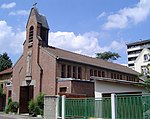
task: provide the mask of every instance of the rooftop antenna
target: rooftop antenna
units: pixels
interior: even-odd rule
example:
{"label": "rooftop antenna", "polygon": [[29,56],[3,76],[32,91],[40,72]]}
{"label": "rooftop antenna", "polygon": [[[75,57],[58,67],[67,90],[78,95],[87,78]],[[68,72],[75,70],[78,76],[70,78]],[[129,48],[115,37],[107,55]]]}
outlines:
{"label": "rooftop antenna", "polygon": [[36,1],[33,5],[34,8],[36,8],[37,3]]}

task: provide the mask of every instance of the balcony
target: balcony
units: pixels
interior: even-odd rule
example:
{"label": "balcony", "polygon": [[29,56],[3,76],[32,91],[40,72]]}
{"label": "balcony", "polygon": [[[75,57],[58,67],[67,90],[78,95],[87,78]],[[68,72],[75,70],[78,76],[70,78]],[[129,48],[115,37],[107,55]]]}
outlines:
{"label": "balcony", "polygon": [[138,57],[140,53],[135,53],[137,54],[130,54],[129,53],[128,58],[134,57]]}
{"label": "balcony", "polygon": [[128,64],[134,64],[135,61],[128,61]]}

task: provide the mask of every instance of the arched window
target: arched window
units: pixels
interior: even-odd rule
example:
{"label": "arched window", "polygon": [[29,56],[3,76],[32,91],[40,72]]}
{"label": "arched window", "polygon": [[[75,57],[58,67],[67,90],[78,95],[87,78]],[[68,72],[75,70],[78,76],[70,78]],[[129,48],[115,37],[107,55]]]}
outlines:
{"label": "arched window", "polygon": [[29,30],[29,42],[32,42],[33,40],[34,27],[32,25]]}

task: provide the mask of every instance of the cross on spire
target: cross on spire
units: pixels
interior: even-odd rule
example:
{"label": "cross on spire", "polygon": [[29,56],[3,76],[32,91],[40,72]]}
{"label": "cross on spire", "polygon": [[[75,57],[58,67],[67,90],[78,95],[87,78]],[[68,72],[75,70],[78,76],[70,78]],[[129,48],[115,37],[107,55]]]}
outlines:
{"label": "cross on spire", "polygon": [[36,1],[33,5],[34,8],[36,8],[37,3]]}

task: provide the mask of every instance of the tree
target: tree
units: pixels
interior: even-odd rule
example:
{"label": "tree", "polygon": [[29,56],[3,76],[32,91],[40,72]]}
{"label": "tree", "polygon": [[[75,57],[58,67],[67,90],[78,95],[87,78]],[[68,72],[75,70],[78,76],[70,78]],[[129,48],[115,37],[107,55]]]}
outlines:
{"label": "tree", "polygon": [[108,61],[116,60],[121,56],[117,53],[108,51],[109,52],[97,53],[96,54],[96,58],[102,59]]}
{"label": "tree", "polygon": [[0,54],[0,72],[8,68],[12,67],[12,62],[10,58],[9,57],[6,52],[2,54]]}

